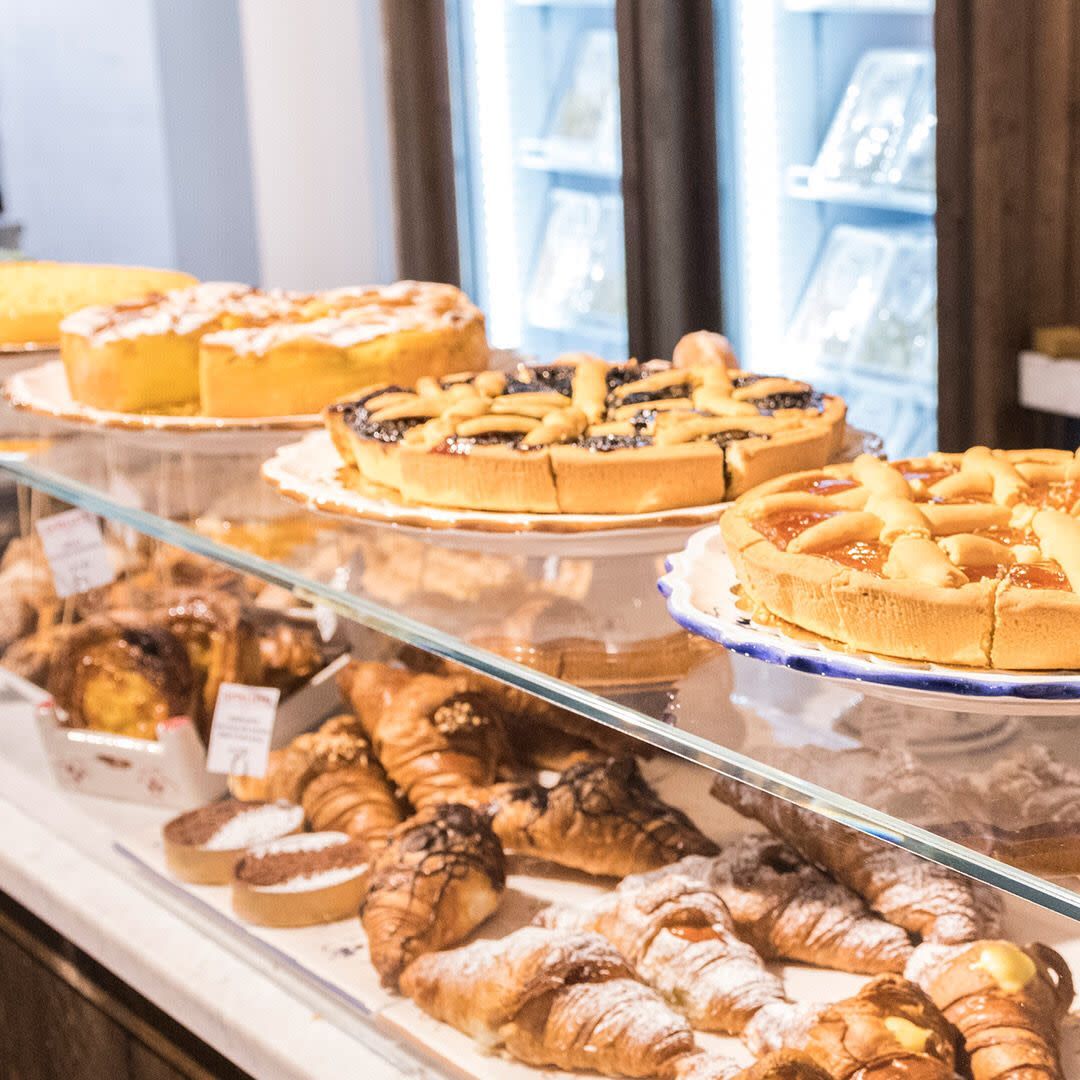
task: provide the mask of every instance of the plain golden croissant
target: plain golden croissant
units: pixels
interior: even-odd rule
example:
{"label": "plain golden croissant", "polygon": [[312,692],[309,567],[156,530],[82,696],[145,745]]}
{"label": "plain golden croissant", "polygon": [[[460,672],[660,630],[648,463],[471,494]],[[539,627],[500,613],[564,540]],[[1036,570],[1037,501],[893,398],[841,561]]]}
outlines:
{"label": "plain golden croissant", "polygon": [[916,952],[908,967],[909,976],[918,982],[962,1035],[973,1080],[1060,1080],[1064,1077],[1059,1054],[1059,1028],[1073,1000],[1073,981],[1068,966],[1060,955],[1041,943],[1022,947],[1003,940],[986,940],[963,946],[922,945]]}
{"label": "plain golden croissant", "polygon": [[930,998],[912,983],[892,973],[871,978],[854,996],[824,1007],[789,1006],[786,1018],[782,1009],[761,1011],[748,1030],[750,1049],[756,1052],[785,1048],[805,1052],[836,1080],[915,1076],[953,1079],[955,1064],[955,1031]]}
{"label": "plain golden croissant", "polygon": [[[914,948],[906,931],[873,915],[860,897],[807,862],[789,846],[768,834],[752,834],[724,847],[714,859],[692,856],[670,867],[670,873],[688,875],[708,885],[728,907],[737,933],[767,959],[788,959],[853,973],[874,974],[902,971]],[[664,875],[663,869],[645,877],[650,879]]]}
{"label": "plain golden croissant", "polygon": [[717,776],[711,790],[715,797],[745,816],[756,819],[807,859],[853,890],[888,921],[926,940],[943,943],[960,943],[998,935],[1000,928],[1001,905],[998,893],[941,866],[867,836],[817,814],[726,777]]}
{"label": "plain golden croissant", "polygon": [[309,826],[314,831],[343,831],[377,851],[383,847],[390,833],[403,819],[401,805],[355,719],[350,716],[339,716],[326,721],[318,731],[299,736],[285,748],[271,752],[266,776],[260,778],[230,776],[229,785],[234,797],[246,800],[284,799],[302,806]]}
{"label": "plain golden croissant", "polygon": [[452,804],[427,808],[397,827],[373,865],[368,891],[360,911],[372,961],[385,986],[394,986],[405,966],[420,955],[458,943],[495,911],[506,882],[503,851],[485,819],[467,806]]}
{"label": "plain golden croissant", "polygon": [[400,672],[383,664],[352,662],[339,674],[339,685],[356,712],[386,772],[415,809],[451,802],[479,805],[486,799],[485,789],[495,780],[497,767],[505,755],[505,739],[501,723],[501,709],[493,700],[469,690],[465,677],[426,674],[402,676]]}
{"label": "plain golden croissant", "polygon": [[650,882],[629,878],[616,889],[585,905],[547,908],[536,917],[536,924],[554,929],[599,932],[626,958],[639,976],[688,1019],[696,1029],[738,1034],[762,1006],[787,1000],[780,980],[766,969],[757,951],[737,938],[730,917],[722,901],[704,885],[674,873]]}
{"label": "plain golden croissant", "polygon": [[676,1060],[694,1050],[693,1036],[684,1018],[670,1009],[651,989],[636,980],[620,954],[600,935],[526,927],[496,941],[480,941],[451,951],[426,955],[411,963],[401,978],[401,989],[426,1012],[468,1034],[490,1050],[501,1049],[527,1064],[573,1070],[592,1070],[608,1076],[647,1077],[670,1075]]}
{"label": "plain golden croissant", "polygon": [[497,784],[491,795],[492,826],[507,850],[532,855],[595,875],[620,876],[655,869],[691,854],[713,855],[717,849],[682,812],[661,801],[644,780],[633,757],[581,763],[566,770],[550,788],[537,784]]}

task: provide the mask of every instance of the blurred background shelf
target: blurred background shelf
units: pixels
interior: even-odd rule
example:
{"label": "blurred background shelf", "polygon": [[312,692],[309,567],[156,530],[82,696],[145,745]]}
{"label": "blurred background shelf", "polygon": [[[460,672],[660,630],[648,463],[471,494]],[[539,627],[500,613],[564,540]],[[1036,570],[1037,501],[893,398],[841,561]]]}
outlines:
{"label": "blurred background shelf", "polygon": [[518,141],[518,165],[523,168],[540,172],[574,175],[617,181],[621,175],[621,168],[618,162],[599,159],[592,159],[567,153],[549,140],[524,138]]}
{"label": "blurred background shelf", "polygon": [[1019,391],[1020,403],[1028,408],[1080,420],[1080,359],[1058,359],[1031,350],[1020,353],[1019,364]]}
{"label": "blurred background shelf", "polygon": [[933,216],[936,211],[936,194],[931,191],[921,191],[881,185],[869,186],[816,179],[810,166],[794,165],[788,168],[786,175],[788,195],[793,198],[814,202],[823,202],[857,206],[880,210],[929,216]]}
{"label": "blurred background shelf", "polygon": [[784,0],[785,9],[792,12],[808,13],[901,14],[932,14],[934,10],[934,0]]}

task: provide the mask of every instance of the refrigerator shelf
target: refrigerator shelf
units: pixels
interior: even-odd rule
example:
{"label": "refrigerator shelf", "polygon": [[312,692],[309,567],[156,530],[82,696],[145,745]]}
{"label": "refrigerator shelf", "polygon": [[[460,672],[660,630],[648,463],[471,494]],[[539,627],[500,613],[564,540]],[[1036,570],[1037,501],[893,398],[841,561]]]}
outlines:
{"label": "refrigerator shelf", "polygon": [[539,172],[569,174],[616,181],[621,178],[621,168],[618,162],[602,160],[568,152],[549,139],[537,138],[522,138],[518,144],[518,163],[520,167]]}
{"label": "refrigerator shelf", "polygon": [[934,14],[934,0],[785,0],[784,8],[790,12],[807,13],[845,13],[902,14]]}
{"label": "refrigerator shelf", "polygon": [[936,213],[936,198],[934,193],[879,185],[871,186],[819,180],[814,177],[812,166],[794,165],[788,168],[786,190],[790,197],[806,201],[835,203],[866,207],[880,210],[931,216]]}
{"label": "refrigerator shelf", "polygon": [[515,6],[529,8],[569,8],[586,9],[591,8],[610,9],[615,7],[615,0],[514,0]]}

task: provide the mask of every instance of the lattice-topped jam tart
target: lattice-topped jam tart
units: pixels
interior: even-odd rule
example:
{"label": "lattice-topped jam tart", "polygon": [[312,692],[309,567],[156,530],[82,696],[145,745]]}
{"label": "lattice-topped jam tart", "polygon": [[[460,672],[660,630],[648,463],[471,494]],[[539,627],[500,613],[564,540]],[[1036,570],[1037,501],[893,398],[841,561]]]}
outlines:
{"label": "lattice-topped jam tart", "polygon": [[680,341],[673,360],[612,364],[585,354],[570,354],[549,365],[419,379],[413,387],[379,384],[324,411],[327,426],[343,459],[369,481],[392,488],[408,501],[421,504],[498,511],[549,513],[636,513],[716,503],[790,470],[826,464],[844,439],[844,401],[787,378],[763,377],[728,368],[717,355],[716,334],[694,334]]}
{"label": "lattice-topped jam tart", "polygon": [[888,463],[863,455],[851,463],[782,477],[742,496],[720,520],[730,558],[750,599],[766,612],[816,634],[856,648],[897,657],[976,666],[1023,670],[1080,669],[1080,453],[1050,450],[1003,451],[977,447],[964,452]]}

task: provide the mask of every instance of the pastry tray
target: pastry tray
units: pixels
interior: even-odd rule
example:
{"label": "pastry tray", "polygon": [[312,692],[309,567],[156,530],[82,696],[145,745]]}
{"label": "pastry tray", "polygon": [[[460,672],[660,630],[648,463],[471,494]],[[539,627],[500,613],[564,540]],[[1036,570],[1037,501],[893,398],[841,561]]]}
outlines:
{"label": "pastry tray", "polygon": [[888,658],[852,650],[786,624],[766,625],[758,621],[743,600],[734,567],[728,558],[718,524],[694,533],[683,551],[666,559],[667,572],[658,583],[673,619],[691,632],[750,658],[854,685],[862,693],[906,704],[960,711],[1017,715],[1080,715],[1080,672],[1013,673]]}
{"label": "pastry tray", "polygon": [[[159,836],[155,834],[116,847],[138,870],[137,880],[187,918],[197,920],[228,946],[255,961],[289,987],[302,986],[306,1000],[360,1038],[369,1024],[394,1038],[437,1067],[438,1074],[482,1080],[595,1079],[595,1075],[534,1068],[502,1057],[489,1055],[464,1034],[427,1016],[412,1002],[381,987],[368,958],[365,937],[358,919],[302,929],[268,929],[241,922],[231,911],[228,886],[193,886],[176,881],[166,870]],[[495,916],[475,933],[478,938],[498,938],[527,923],[536,911],[550,902],[577,903],[610,888],[612,883],[525,860],[511,860],[506,892]],[[643,763],[643,771],[664,798],[692,814],[705,831],[718,840],[732,839],[745,829],[745,823],[707,795],[711,772],[666,757]],[[1080,971],[1080,934],[1068,937],[1069,921],[1007,897],[1006,934],[1021,941],[1041,940],[1059,950],[1074,969]],[[774,965],[792,999],[809,1002],[837,1000],[855,993],[866,977],[793,964]],[[749,1054],[736,1039],[695,1032],[698,1044],[749,1064]],[[1080,1076],[1080,1029],[1071,1027],[1062,1034],[1066,1075]]]}
{"label": "pastry tray", "polygon": [[[58,721],[50,697],[43,689],[0,667],[0,684],[7,685],[36,707],[38,729],[52,773],[60,786],[77,792],[185,810],[226,794],[226,777],[206,772],[206,750],[189,717],[177,717],[159,726],[157,740],[135,738],[96,730],[66,726]],[[350,659],[345,653],[322,669],[281,702],[276,714],[272,745],[281,747],[341,705],[335,675]]]}
{"label": "pastry tray", "polygon": [[[436,531],[442,544],[466,548],[506,548],[525,555],[535,548],[541,554],[551,551],[581,556],[619,554],[661,554],[685,542],[691,532],[716,520],[728,503],[635,514],[564,514],[514,513],[444,508],[405,503],[391,490],[366,483],[356,475],[347,485],[339,478],[344,465],[327,432],[313,432],[297,443],[281,447],[262,467],[263,477],[283,495],[316,511],[375,524],[431,534]],[[863,452],[880,453],[882,444],[877,436],[849,427],[837,461],[849,461]]]}
{"label": "pastry tray", "polygon": [[319,427],[322,423],[318,414],[243,418],[219,418],[206,416],[119,412],[94,408],[76,401],[71,396],[63,363],[60,359],[53,359],[11,374],[4,383],[3,394],[12,408],[37,418],[68,429],[95,430],[161,451],[197,450],[201,454],[268,454],[298,431]]}

